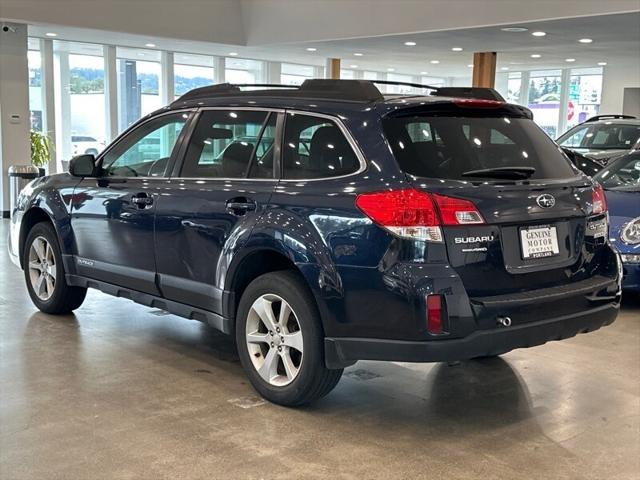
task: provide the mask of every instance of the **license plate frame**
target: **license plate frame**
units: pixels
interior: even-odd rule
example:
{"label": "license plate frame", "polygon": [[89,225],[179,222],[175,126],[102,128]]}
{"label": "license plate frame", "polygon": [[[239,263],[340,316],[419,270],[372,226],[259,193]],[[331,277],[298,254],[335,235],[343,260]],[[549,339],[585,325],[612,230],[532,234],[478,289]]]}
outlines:
{"label": "license plate frame", "polygon": [[544,259],[556,256],[560,254],[557,229],[556,225],[537,225],[535,226],[521,227],[519,231],[521,258],[526,261]]}

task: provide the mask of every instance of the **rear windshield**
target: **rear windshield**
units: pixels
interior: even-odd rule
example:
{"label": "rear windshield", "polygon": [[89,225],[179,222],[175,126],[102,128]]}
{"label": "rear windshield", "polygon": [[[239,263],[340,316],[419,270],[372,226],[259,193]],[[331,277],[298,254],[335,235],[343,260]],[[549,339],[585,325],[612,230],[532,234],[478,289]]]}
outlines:
{"label": "rear windshield", "polygon": [[[483,176],[475,175],[468,176],[469,172],[488,169],[512,169],[529,170],[528,179],[553,179],[574,177],[576,173],[565,156],[559,150],[553,141],[529,119],[519,118],[494,117],[412,116],[385,118],[383,122],[385,133],[400,167],[407,173],[422,177],[444,179],[467,180]],[[487,173],[486,178],[495,178]]]}

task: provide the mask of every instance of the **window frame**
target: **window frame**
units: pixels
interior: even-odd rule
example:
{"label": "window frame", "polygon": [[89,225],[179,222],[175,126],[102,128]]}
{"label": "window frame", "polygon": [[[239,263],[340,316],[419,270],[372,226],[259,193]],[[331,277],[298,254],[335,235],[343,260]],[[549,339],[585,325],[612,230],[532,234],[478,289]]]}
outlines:
{"label": "window frame", "polygon": [[[192,118],[189,126],[186,130],[185,136],[177,155],[177,159],[174,164],[170,175],[170,179],[208,181],[244,181],[275,182],[279,181],[281,145],[281,141],[283,133],[284,120],[283,117],[284,109],[253,107],[218,106],[214,107],[199,107]],[[268,121],[268,115],[273,114],[277,115],[275,136],[274,141],[274,178],[228,177],[190,177],[181,176],[180,172],[184,163],[186,153],[196,127],[201,116],[205,111],[253,111],[264,112],[267,116],[265,121]],[[250,166],[255,155],[255,148],[249,163]]]}
{"label": "window frame", "polygon": [[345,178],[360,174],[367,169],[367,164],[361,150],[353,137],[340,118],[336,116],[315,112],[292,109],[286,109],[284,112],[282,129],[280,133],[279,142],[281,146],[284,141],[284,131],[286,123],[286,119],[289,114],[310,116],[330,120],[339,128],[358,159],[359,167],[356,171],[348,174],[316,178],[302,178],[290,179],[284,178],[284,163],[281,156],[279,159],[279,176],[280,182],[292,182],[296,183],[303,182],[311,182],[332,180]]}
{"label": "window frame", "polygon": [[155,179],[169,179],[183,150],[187,133],[191,131],[194,119],[197,109],[191,108],[186,108],[167,111],[156,114],[149,114],[130,126],[117,136],[118,137],[100,153],[96,159],[95,166],[102,172],[104,158],[113,150],[117,148],[135,131],[143,127],[147,124],[167,115],[186,114],[189,116],[185,120],[185,124],[178,136],[163,176],[115,176],[99,175],[99,179],[111,180],[144,179],[142,180]]}

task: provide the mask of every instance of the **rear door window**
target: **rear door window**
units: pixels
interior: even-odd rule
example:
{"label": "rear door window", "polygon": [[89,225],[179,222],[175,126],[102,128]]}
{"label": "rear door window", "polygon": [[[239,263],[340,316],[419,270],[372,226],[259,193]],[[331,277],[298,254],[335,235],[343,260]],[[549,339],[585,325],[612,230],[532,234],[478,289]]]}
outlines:
{"label": "rear door window", "polygon": [[402,169],[409,174],[423,177],[443,179],[470,180],[464,173],[477,170],[518,167],[534,168],[535,172],[529,177],[536,179],[569,178],[576,174],[568,159],[562,154],[552,140],[529,119],[501,117],[419,116],[394,117],[383,120],[384,130],[393,152]]}

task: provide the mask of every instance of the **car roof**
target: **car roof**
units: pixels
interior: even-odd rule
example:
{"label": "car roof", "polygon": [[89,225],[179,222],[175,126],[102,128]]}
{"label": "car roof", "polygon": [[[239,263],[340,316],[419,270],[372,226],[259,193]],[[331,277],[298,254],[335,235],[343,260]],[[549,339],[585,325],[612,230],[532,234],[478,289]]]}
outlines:
{"label": "car roof", "polygon": [[591,121],[586,121],[579,125],[581,126],[584,125],[631,125],[640,126],[640,119],[626,119],[612,118],[610,119],[606,119]]}

